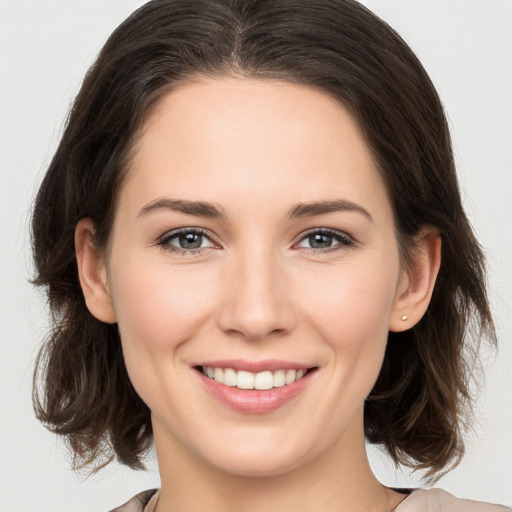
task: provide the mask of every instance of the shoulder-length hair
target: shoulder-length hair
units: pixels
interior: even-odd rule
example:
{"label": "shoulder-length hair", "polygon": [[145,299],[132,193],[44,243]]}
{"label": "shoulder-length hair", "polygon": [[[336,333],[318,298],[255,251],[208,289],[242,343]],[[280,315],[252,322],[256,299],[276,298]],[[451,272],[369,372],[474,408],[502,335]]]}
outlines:
{"label": "shoulder-length hair", "polygon": [[35,283],[46,287],[54,325],[36,361],[34,403],[37,416],[50,430],[66,437],[75,456],[75,467],[92,464],[98,467],[115,458],[133,468],[142,467],[142,458],[153,437],[149,410],[134,390],[126,373],[117,326],[100,323],[87,310],[78,279],[74,247],[74,229],[80,218],[89,217],[95,222],[97,247],[105,249],[116,210],[116,201],[140,126],[158,100],[174,88],[198,76],[232,76],[282,80],[323,90],[348,108],[360,126],[386,185],[394,210],[397,236],[405,262],[420,228],[427,224],[437,227],[442,238],[442,262],[431,302],[423,320],[404,333],[390,333],[382,371],[365,405],[365,434],[370,442],[383,445],[395,462],[426,470],[426,477],[433,478],[459,461],[463,453],[462,428],[469,409],[469,383],[475,351],[483,333],[494,341],[494,331],[486,294],[483,255],[462,208],[448,128],[440,99],[419,60],[395,31],[355,0],[152,0],[139,9],[114,31],[86,76],[68,118],[66,128],[34,203],[32,231],[36,272]]}

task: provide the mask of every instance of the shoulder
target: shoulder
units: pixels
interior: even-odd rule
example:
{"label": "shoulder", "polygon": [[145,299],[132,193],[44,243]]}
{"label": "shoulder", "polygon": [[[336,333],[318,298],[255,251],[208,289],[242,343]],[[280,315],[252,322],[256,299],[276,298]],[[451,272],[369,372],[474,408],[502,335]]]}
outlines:
{"label": "shoulder", "polygon": [[438,489],[430,489],[428,490],[415,490],[396,508],[396,512],[512,512],[510,508],[505,506],[464,499],[459,499],[444,490]]}
{"label": "shoulder", "polygon": [[[146,507],[150,504],[151,498],[156,497],[158,490],[156,489],[152,489],[150,490],[144,491],[136,495],[126,503],[110,511],[111,512],[145,512]],[[150,508],[147,512],[150,512]]]}

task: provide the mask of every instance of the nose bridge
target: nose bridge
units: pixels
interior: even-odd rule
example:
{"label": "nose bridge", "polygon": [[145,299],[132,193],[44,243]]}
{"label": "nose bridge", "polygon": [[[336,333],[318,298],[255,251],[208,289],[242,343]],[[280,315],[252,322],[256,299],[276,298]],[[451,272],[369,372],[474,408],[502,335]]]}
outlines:
{"label": "nose bridge", "polygon": [[271,334],[288,332],[292,327],[294,322],[292,305],[287,292],[286,276],[280,259],[271,246],[259,243],[247,243],[234,254],[229,270],[229,282],[228,291],[219,316],[222,329],[226,331],[237,332],[246,338],[252,340],[262,339]]}

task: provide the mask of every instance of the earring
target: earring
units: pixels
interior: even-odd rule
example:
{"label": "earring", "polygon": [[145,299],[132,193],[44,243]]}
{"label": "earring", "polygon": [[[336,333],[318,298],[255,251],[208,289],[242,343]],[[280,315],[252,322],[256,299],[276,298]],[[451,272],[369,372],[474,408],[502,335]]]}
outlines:
{"label": "earring", "polygon": [[402,315],[401,318],[402,321],[404,321],[408,320],[408,316],[406,315]]}

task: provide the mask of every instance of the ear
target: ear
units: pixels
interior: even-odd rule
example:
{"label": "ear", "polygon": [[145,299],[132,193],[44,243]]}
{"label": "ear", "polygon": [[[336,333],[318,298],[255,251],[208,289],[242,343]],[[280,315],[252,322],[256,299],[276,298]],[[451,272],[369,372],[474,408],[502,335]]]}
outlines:
{"label": "ear", "polygon": [[431,226],[424,226],[416,238],[409,264],[402,271],[398,284],[396,297],[391,313],[389,324],[389,330],[395,332],[404,331],[412,327],[421,320],[429,305],[440,266],[441,260],[441,238],[436,228]]}
{"label": "ear", "polygon": [[87,307],[93,316],[106,323],[115,323],[117,319],[112,303],[107,278],[107,274],[106,265],[103,253],[98,249],[94,241],[94,222],[89,218],[84,218],[79,221],[75,229],[75,249],[80,283],[85,299]]}

